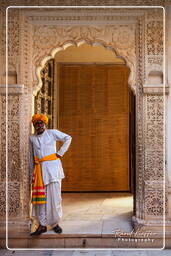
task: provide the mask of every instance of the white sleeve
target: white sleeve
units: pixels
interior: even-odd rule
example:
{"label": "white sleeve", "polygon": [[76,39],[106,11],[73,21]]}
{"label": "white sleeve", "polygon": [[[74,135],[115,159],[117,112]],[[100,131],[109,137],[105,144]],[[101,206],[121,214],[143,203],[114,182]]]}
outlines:
{"label": "white sleeve", "polygon": [[33,144],[30,138],[29,139],[29,179],[30,185],[32,183],[32,179],[34,168],[34,157],[33,148]]}
{"label": "white sleeve", "polygon": [[63,143],[63,144],[60,148],[57,153],[58,154],[61,156],[65,155],[64,154],[68,149],[71,143],[72,137],[69,135],[58,130],[54,129],[51,130],[55,140],[58,141],[62,141]]}

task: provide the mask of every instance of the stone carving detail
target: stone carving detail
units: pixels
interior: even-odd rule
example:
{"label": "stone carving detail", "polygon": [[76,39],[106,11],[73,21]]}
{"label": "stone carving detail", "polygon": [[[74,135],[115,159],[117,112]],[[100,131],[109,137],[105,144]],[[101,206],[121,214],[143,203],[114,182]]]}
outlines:
{"label": "stone carving detail", "polygon": [[146,121],[145,125],[146,125],[145,129],[146,143],[146,149],[148,150],[155,151],[160,149],[160,151],[163,151],[163,143],[164,135],[163,124],[164,104],[164,100],[162,95],[148,95],[147,94],[145,103],[146,105]]}
{"label": "stone carving detail", "polygon": [[[8,156],[8,216],[11,217],[27,215],[29,206],[27,200],[22,201],[21,199],[23,195],[29,195],[28,180],[28,152],[26,136],[29,132],[29,128],[26,128],[25,125],[26,120],[31,119],[27,117],[28,113],[29,106],[31,106],[31,102],[26,99],[23,94],[15,94],[16,89],[12,95],[13,89],[11,89],[8,98],[8,149],[9,147]],[[5,199],[4,195],[6,170],[5,157],[4,159],[6,146],[5,143],[5,135],[6,131],[5,118],[5,109],[6,99],[5,95],[1,95],[1,133],[1,153],[0,157],[1,163],[1,168],[0,183],[2,187],[2,193],[4,193],[0,198],[0,204],[4,210],[0,213],[4,215],[5,207]]]}
{"label": "stone carving detail", "polygon": [[[25,93],[20,96],[20,122],[19,120],[20,126],[20,141],[22,141],[22,143],[20,143],[20,151],[22,154],[20,152],[22,174],[22,180],[21,195],[27,195],[31,194],[29,192],[30,188],[28,182],[29,184],[29,160],[28,162],[29,156],[28,158],[29,150],[29,136],[31,132],[31,127],[32,103],[32,95],[30,98],[30,95],[26,93],[25,95]],[[28,200],[21,200],[22,210],[21,214],[24,216],[28,216],[29,209],[29,205]]]}
{"label": "stone carving detail", "polygon": [[68,26],[64,27],[54,26],[35,26],[33,35],[35,40],[33,50],[34,61],[37,65],[39,61],[39,58],[45,55],[42,54],[47,50],[47,53],[55,47],[62,46],[64,41],[71,40],[77,41],[82,40],[87,40],[93,41],[98,40],[106,43],[109,42],[113,44],[116,48],[118,50],[122,49],[131,50],[129,57],[133,55],[131,60],[134,60],[135,56],[135,52],[132,50],[135,46],[135,26],[131,25],[117,25],[95,26],[87,26],[73,26],[72,27]]}
{"label": "stone carving detail", "polygon": [[[134,65],[136,56],[135,53],[135,33],[136,25],[117,25],[95,26],[66,26],[54,26],[38,25],[34,26],[33,33],[34,42],[33,49],[33,53],[32,66],[38,69],[42,68],[41,67],[41,63],[45,57],[45,56],[54,57],[52,53],[55,48],[61,48],[61,50],[65,49],[67,44],[73,45],[77,44],[82,41],[86,42],[92,45],[96,43],[103,45],[104,47],[113,49],[118,56],[124,57],[131,71],[131,74],[129,78],[129,83],[135,91],[134,77],[135,73],[135,67]],[[37,77],[34,75],[34,80],[33,84],[37,87]],[[33,70],[33,74],[36,74],[36,70]],[[39,76],[39,82],[40,80],[40,74]],[[39,88],[41,85],[40,81]]]}
{"label": "stone carving detail", "polygon": [[[136,210],[136,217],[139,218],[143,218],[142,214],[141,214],[143,210],[141,202],[143,201],[143,196],[142,198],[143,190],[143,170],[144,166],[143,149],[143,142],[142,144],[143,137],[142,116],[143,111],[142,102],[142,87],[144,76],[144,65],[143,61],[139,61],[137,64],[137,75],[136,96],[136,142],[137,145],[136,150],[136,189],[135,196],[136,200],[135,204]],[[143,18],[140,18],[138,24],[138,29],[137,27],[138,34],[136,42],[137,48],[137,58],[140,60],[144,59],[143,58],[143,50],[142,45],[144,44],[143,25]]]}
{"label": "stone carving detail", "polygon": [[145,215],[148,216],[157,216],[155,217],[163,216],[163,204],[164,200],[163,189],[162,185],[158,187],[157,188],[155,184],[147,185],[149,184],[146,184],[145,189]]}
{"label": "stone carving detail", "polygon": [[21,171],[20,151],[20,131],[19,122],[17,121],[11,121],[10,119],[8,128],[9,132],[9,139],[8,137],[9,142],[8,147],[9,147],[8,158],[8,177],[10,181],[20,181],[21,179],[22,172]]}
{"label": "stone carving detail", "polygon": [[[164,198],[164,186],[163,182],[149,181],[151,182],[146,182],[145,187],[145,219],[148,215],[148,218],[150,218],[154,219],[154,215],[162,224],[162,219],[164,215],[164,213],[167,218],[168,210],[168,199],[167,195],[168,191],[166,189],[165,194],[165,201]],[[165,209],[164,206],[164,200],[165,202]]]}
{"label": "stone carving detail", "polygon": [[[145,153],[145,161],[144,178],[146,180],[151,180],[149,181],[156,180],[163,180],[164,176],[163,165],[163,157],[164,157],[161,151],[153,151],[147,150]],[[154,160],[155,158],[155,162]]]}
{"label": "stone carving detail", "polygon": [[54,109],[53,105],[54,89],[54,60],[52,59],[46,63],[44,68],[42,69],[41,74],[42,84],[42,88],[40,89],[35,97],[35,113],[43,113],[47,115],[48,117],[48,128],[51,129],[53,128],[53,113]]}
{"label": "stone carving detail", "polygon": [[9,113],[8,117],[10,120],[17,121],[19,118],[19,108],[20,100],[19,95],[9,95],[8,98],[8,107]]}
{"label": "stone carving detail", "polygon": [[[153,215],[157,216],[159,215],[163,215],[163,203],[164,195],[163,197],[164,177],[164,171],[163,164],[164,154],[163,156],[164,130],[163,122],[164,114],[164,99],[163,95],[149,95],[144,96],[144,105],[146,113],[144,135],[145,133],[145,158],[144,181],[148,181],[145,185],[146,190],[145,205],[145,213],[148,215]],[[154,186],[148,187],[148,182],[154,182],[155,180]],[[168,207],[166,203],[166,209]]]}
{"label": "stone carving detail", "polygon": [[0,125],[0,143],[1,147],[0,154],[0,164],[1,168],[0,175],[0,218],[4,219],[4,217],[6,213],[6,200],[5,195],[6,189],[5,185],[6,177],[6,143],[5,139],[6,129],[6,124],[5,120],[6,112],[6,99],[4,95],[1,95],[0,98],[0,106],[1,104],[0,113],[1,122]]}
{"label": "stone carving detail", "polygon": [[[158,8],[153,8],[149,9],[147,13],[146,12],[146,17],[147,23],[150,21],[162,21],[163,17],[163,15],[164,11],[162,7]],[[160,6],[162,6],[161,4]]]}
{"label": "stone carving detail", "polygon": [[145,50],[146,52],[145,58],[146,66],[146,76],[145,80],[148,85],[148,74],[151,72],[158,71],[163,73],[163,51],[164,45],[163,18],[164,12],[163,14],[163,9],[158,9],[154,11],[150,10],[147,14],[146,21],[146,34],[145,32],[146,38]]}
{"label": "stone carving detail", "polygon": [[148,150],[154,150],[158,148],[162,149],[163,145],[163,122],[157,121],[153,121],[153,120],[150,122],[147,121],[146,126],[146,146]]}
{"label": "stone carving detail", "polygon": [[21,183],[19,182],[13,181],[9,181],[8,184],[8,214],[9,218],[12,217],[20,216],[22,215],[22,211],[21,206],[22,206],[21,201],[21,196],[22,192],[21,187]]}
{"label": "stone carving detail", "polygon": [[[8,67],[9,71],[13,71],[17,72],[18,70],[18,66],[19,46],[19,10],[17,9],[9,9],[8,12]],[[6,49],[6,32],[5,15],[3,7],[1,5],[1,9],[0,18],[1,18],[0,27],[1,37],[0,42],[1,40],[0,49],[0,53],[5,59]],[[2,71],[5,73],[5,67],[3,67]],[[8,6],[9,5],[5,6],[7,8]]]}
{"label": "stone carving detail", "polygon": [[[162,0],[136,0],[138,1],[132,0],[114,0],[116,1],[110,0],[90,0],[82,0],[78,2],[80,3],[73,1],[75,0],[67,0],[66,2],[65,0],[65,5],[80,5],[85,6],[89,5],[100,6],[98,5],[105,6],[123,6],[121,5],[127,6],[144,5],[153,5],[151,6],[158,5],[163,5],[164,3],[164,1]],[[61,5],[64,3],[60,0],[49,0],[48,3],[48,5]],[[39,0],[39,4],[42,5],[47,5],[47,0]]]}
{"label": "stone carving detail", "polygon": [[148,120],[163,120],[164,110],[164,99],[163,95],[148,95],[146,96],[147,108],[147,116]]}
{"label": "stone carving detail", "polygon": [[9,9],[8,12],[8,60],[9,70],[14,70],[16,71],[18,69],[17,66],[16,67],[18,61],[17,58],[19,54],[19,10],[17,9]]}
{"label": "stone carving detail", "polygon": [[4,220],[4,218],[6,214],[6,199],[5,195],[6,191],[6,186],[5,182],[0,182],[0,218]]}
{"label": "stone carving detail", "polygon": [[153,64],[158,66],[161,67],[163,62],[163,57],[159,56],[154,56],[156,57],[152,56],[148,56],[147,59],[147,60],[151,67],[152,63]]}
{"label": "stone carving detail", "polygon": [[19,122],[19,95],[9,95],[8,100],[8,122],[6,127],[5,113],[6,103],[6,99],[5,95],[1,95],[1,107],[2,105],[1,112],[1,153],[0,157],[1,161],[1,171],[0,180],[2,187],[2,193],[4,193],[0,198],[0,205],[4,208],[1,212],[1,215],[5,210],[5,195],[4,191],[5,187],[6,169],[6,156],[5,158],[6,152],[6,144],[5,140],[6,128],[8,128],[8,146],[9,150],[8,155],[8,182],[9,180],[8,187],[8,202],[9,216],[17,216],[21,215],[21,208],[20,195],[21,191],[20,182],[21,173],[20,150],[20,146],[19,148],[20,143]]}
{"label": "stone carving detail", "polygon": [[[144,156],[145,163],[144,167],[145,193],[145,201],[144,210],[145,214],[144,218],[151,218],[151,216],[158,218],[158,216],[163,216],[164,212],[163,209],[164,205],[163,203],[164,197],[163,193],[164,183],[164,170],[163,166],[164,154],[163,150],[164,136],[164,126],[163,122],[164,116],[164,102],[163,95],[149,95],[144,95],[144,109],[145,113],[144,124],[144,139],[145,143]],[[146,29],[145,34],[146,38],[145,51],[146,52],[145,57],[146,68],[145,73],[146,74],[145,81],[148,86],[149,81],[148,76],[152,71],[161,76],[160,83],[162,83],[163,65],[163,49],[164,45],[163,30],[163,9],[159,9],[152,12],[152,10],[147,13],[146,18]],[[166,205],[166,214],[168,211],[168,202],[166,197],[165,207]]]}
{"label": "stone carving detail", "polygon": [[150,21],[147,25],[147,42],[146,40],[147,47],[147,54],[150,55],[163,55],[163,39],[164,41],[163,34],[163,22],[161,21]]}
{"label": "stone carving detail", "polygon": [[0,54],[1,56],[5,56],[5,43],[6,35],[5,31],[6,33],[5,28],[5,19],[1,14],[0,19],[1,17],[0,26],[0,30],[1,34],[0,41]]}
{"label": "stone carving detail", "polygon": [[5,121],[6,113],[6,101],[5,96],[0,95],[2,96],[0,97],[1,101],[1,105],[0,112],[1,110],[0,117],[1,118],[0,141],[1,148],[0,155],[0,167],[1,165],[0,180],[1,182],[5,182],[6,174],[6,157],[5,159],[6,151],[6,143],[5,139],[6,129],[6,119]]}
{"label": "stone carving detail", "polygon": [[[90,5],[91,6],[100,6],[98,5],[105,6],[123,6],[121,5],[128,6],[152,6],[161,6],[165,4],[165,0],[114,0],[116,1],[110,0],[79,0],[79,2],[78,2],[74,0],[65,0],[65,5],[68,6],[77,5],[86,6]],[[17,5],[24,5],[29,6],[40,5],[53,6],[60,5],[64,5],[63,1],[61,0],[18,0],[17,3]],[[2,7],[5,7],[11,5],[16,5],[16,0],[2,0]]]}
{"label": "stone carving detail", "polygon": [[148,78],[149,73],[151,72],[155,72],[155,71],[163,73],[163,55],[164,41],[163,22],[164,10],[161,8],[160,8],[153,10],[149,10],[146,15],[145,35],[146,37],[145,49],[146,55],[145,53],[146,72],[145,83],[147,84],[149,83]]}

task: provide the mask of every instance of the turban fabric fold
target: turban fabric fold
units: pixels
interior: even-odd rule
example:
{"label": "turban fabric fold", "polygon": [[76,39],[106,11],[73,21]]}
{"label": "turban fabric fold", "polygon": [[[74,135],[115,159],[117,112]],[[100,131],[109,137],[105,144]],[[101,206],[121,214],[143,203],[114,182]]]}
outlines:
{"label": "turban fabric fold", "polygon": [[43,121],[46,125],[48,122],[48,117],[44,114],[34,114],[32,117],[32,121],[33,125],[38,121]]}

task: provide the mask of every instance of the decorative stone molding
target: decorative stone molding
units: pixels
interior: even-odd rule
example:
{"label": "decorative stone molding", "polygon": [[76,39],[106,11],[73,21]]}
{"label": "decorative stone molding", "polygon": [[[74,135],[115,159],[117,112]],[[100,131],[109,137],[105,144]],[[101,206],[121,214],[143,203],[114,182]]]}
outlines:
{"label": "decorative stone molding", "polygon": [[143,89],[144,94],[150,94],[159,95],[163,95],[164,98],[164,95],[169,94],[169,88],[168,86],[164,88],[164,86],[162,85],[157,85],[159,86],[153,85],[155,86],[149,85],[145,85],[144,84]]}
{"label": "decorative stone molding", "polygon": [[[132,11],[132,15],[125,11],[121,12],[116,10],[114,11],[118,14],[114,17],[111,11],[98,10],[98,12],[89,10],[88,11],[80,10],[78,15],[75,11],[69,13],[64,10],[60,11],[56,10],[55,13],[51,10],[48,17],[44,11],[34,13],[33,10],[29,15],[27,11],[23,12],[23,21],[25,24],[23,28],[23,39],[29,41],[28,31],[25,27],[30,28],[29,32],[34,40],[33,48],[29,48],[33,55],[33,59],[27,59],[32,55],[25,56],[25,62],[32,63],[32,69],[34,94],[34,96],[41,87],[41,79],[40,72],[47,60],[53,58],[58,51],[64,50],[71,45],[75,45],[79,46],[80,44],[85,43],[92,45],[101,45],[108,49],[112,49],[118,57],[124,58],[131,71],[129,78],[129,83],[134,91],[135,91],[136,55],[136,32],[138,24],[138,20]],[[24,84],[28,83],[28,73],[24,78]],[[140,17],[144,14],[139,10],[137,16]],[[77,25],[81,18],[82,25]],[[55,20],[56,24],[52,25],[50,23]],[[43,25],[41,24],[43,19]],[[37,77],[39,82],[37,83]]]}

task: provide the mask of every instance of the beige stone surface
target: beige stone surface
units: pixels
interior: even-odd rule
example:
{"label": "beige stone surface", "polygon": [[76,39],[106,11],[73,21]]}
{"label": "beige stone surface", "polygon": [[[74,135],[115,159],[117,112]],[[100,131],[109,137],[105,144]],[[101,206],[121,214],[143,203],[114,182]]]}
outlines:
{"label": "beige stone surface", "polygon": [[128,193],[67,193],[63,193],[62,196],[63,218],[60,224],[63,228],[63,233],[66,234],[113,234],[113,231],[119,228],[125,232],[131,232],[132,229],[131,220],[133,205],[133,201],[132,194]]}
{"label": "beige stone surface", "polygon": [[61,222],[61,224],[63,228],[63,232],[66,234],[83,234],[81,233],[88,234],[101,234],[102,226],[102,222],[94,220],[77,220],[67,221],[68,220]]}
{"label": "beige stone surface", "polygon": [[45,239],[47,238],[43,239],[44,238],[40,239],[30,239],[28,243],[28,247],[31,248],[35,248],[39,249],[44,248],[64,248],[64,239],[58,237],[58,239]]}

